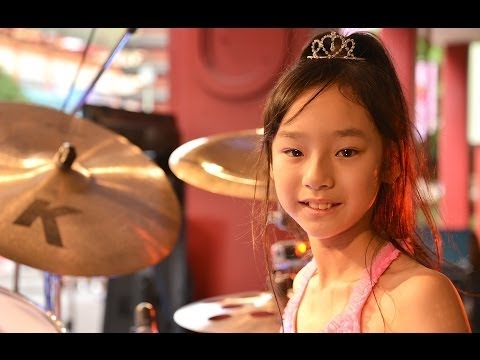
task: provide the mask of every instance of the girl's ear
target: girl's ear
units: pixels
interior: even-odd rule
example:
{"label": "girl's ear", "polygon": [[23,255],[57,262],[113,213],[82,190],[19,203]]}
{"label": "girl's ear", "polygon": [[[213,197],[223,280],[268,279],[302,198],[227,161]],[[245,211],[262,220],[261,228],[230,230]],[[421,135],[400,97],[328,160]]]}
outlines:
{"label": "girl's ear", "polygon": [[397,149],[392,146],[389,146],[384,153],[384,159],[382,168],[381,181],[388,184],[392,184],[400,175],[401,170],[400,161],[400,157]]}

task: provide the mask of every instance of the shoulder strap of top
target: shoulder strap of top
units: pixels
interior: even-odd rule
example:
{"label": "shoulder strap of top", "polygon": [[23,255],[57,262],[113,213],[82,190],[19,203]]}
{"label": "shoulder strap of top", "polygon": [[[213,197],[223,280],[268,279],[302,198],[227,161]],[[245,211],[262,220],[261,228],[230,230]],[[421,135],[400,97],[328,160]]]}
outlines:
{"label": "shoulder strap of top", "polygon": [[399,255],[400,251],[394,247],[392,243],[387,243],[379,252],[372,263],[371,267],[364,270],[364,272],[354,288],[345,311],[335,317],[327,326],[325,331],[330,332],[361,332],[360,325],[362,310],[373,288],[378,281],[380,277],[387,269],[390,265]]}
{"label": "shoulder strap of top", "polygon": [[[327,325],[324,332],[360,332],[360,320],[363,307],[370,294],[373,287],[381,276],[395,259],[399,256],[400,251],[394,247],[392,243],[388,243],[378,253],[369,269],[365,269],[360,279],[355,286],[351,295],[345,311],[334,317]],[[316,271],[316,262],[312,259],[295,279],[297,289],[289,300],[283,314],[283,332],[287,333],[296,331],[294,321],[299,304],[304,294],[307,285],[310,279]]]}
{"label": "shoulder strap of top", "polygon": [[376,284],[381,276],[387,269],[393,261],[397,258],[400,253],[400,251],[394,247],[392,243],[387,243],[379,252],[372,263],[371,267],[365,270],[361,278],[355,287],[349,302],[349,308],[360,312],[372,289]]}
{"label": "shoulder strap of top", "polygon": [[283,332],[288,333],[297,331],[294,326],[294,321],[299,304],[302,298],[307,285],[310,279],[316,271],[316,264],[313,258],[311,261],[307,263],[300,273],[296,275],[295,279],[296,291],[292,295],[287,304],[284,310],[283,317]]}

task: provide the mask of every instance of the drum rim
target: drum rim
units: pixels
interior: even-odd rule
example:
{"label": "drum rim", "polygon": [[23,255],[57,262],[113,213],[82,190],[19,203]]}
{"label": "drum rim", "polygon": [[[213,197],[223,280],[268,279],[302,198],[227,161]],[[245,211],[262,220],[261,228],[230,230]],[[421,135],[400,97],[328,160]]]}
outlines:
{"label": "drum rim", "polygon": [[57,319],[55,315],[48,311],[43,310],[42,307],[22,294],[15,292],[1,286],[0,287],[0,292],[33,307],[36,311],[40,313],[42,317],[46,319],[50,324],[52,324],[57,332],[62,333],[66,333],[66,329],[62,324],[61,320]]}

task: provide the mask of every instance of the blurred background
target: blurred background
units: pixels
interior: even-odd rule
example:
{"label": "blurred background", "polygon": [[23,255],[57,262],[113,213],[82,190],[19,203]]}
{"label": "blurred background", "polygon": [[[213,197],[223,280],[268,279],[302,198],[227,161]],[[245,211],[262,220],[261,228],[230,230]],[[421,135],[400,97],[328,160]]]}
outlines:
{"label": "blurred background", "polygon": [[[25,317],[26,328],[39,315],[51,309],[52,285],[57,299],[57,317],[68,332],[134,332],[137,304],[148,302],[157,310],[153,315],[159,332],[208,331],[203,326],[212,315],[210,307],[202,310],[209,302],[217,305],[229,297],[259,300],[266,288],[266,272],[262,252],[252,247],[250,223],[251,197],[240,193],[246,185],[225,185],[227,180],[206,178],[196,170],[169,167],[169,158],[175,150],[195,139],[204,139],[176,156],[177,160],[208,161],[229,170],[229,175],[244,176],[244,157],[253,147],[250,130],[261,127],[261,113],[265,96],[283,69],[294,61],[309,37],[320,28],[113,28],[0,28],[0,102],[30,104],[33,108],[24,133],[18,133],[19,140],[29,141],[35,153],[35,129],[43,123],[41,108],[48,107],[60,113],[83,117],[123,137],[142,150],[143,155],[164,171],[167,180],[180,204],[179,228],[161,225],[174,239],[174,245],[164,251],[157,262],[139,260],[141,269],[117,271],[117,264],[103,264],[98,273],[73,266],[63,273],[27,265],[18,259],[34,265],[43,255],[46,263],[56,262],[56,255],[45,256],[32,244],[16,257],[13,240],[0,241],[0,285],[4,305],[21,301],[26,308],[14,316],[0,306],[0,329],[9,330],[17,316]],[[480,28],[369,28],[364,30],[377,33],[391,51],[419,131],[419,144],[426,148],[433,181],[420,184],[431,194],[432,207],[438,207],[443,214],[440,224],[445,240],[445,257],[452,266],[443,269],[462,290],[480,292],[478,241],[480,233],[480,61]],[[461,293],[475,332],[480,330],[480,308],[475,297]],[[103,241],[101,235],[85,237],[81,250]],[[286,254],[283,260],[295,260],[297,255],[290,253],[288,239],[283,247],[272,249]],[[230,330],[252,331],[232,319]],[[8,198],[11,187],[0,187],[0,196]],[[0,153],[9,143],[4,138],[0,143]],[[127,242],[133,257],[137,256],[135,247]],[[192,310],[201,318],[188,320]],[[85,227],[74,228],[80,238]],[[8,122],[1,121],[5,132],[9,129]],[[419,216],[418,226],[421,231],[424,221]],[[97,199],[87,196],[95,208]],[[201,152],[206,143],[213,147]],[[179,177],[171,170],[184,171]],[[356,30],[352,29],[338,29],[346,33]],[[230,134],[227,138],[215,137],[222,134]]]}

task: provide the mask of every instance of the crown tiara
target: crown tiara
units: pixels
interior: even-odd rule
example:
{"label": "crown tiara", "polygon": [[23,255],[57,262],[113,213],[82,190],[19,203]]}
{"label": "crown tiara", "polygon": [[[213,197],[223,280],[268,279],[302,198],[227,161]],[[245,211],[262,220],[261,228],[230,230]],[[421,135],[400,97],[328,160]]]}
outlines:
{"label": "crown tiara", "polygon": [[[320,40],[318,39],[313,40],[311,47],[312,51],[312,55],[306,57],[309,59],[326,59],[337,58],[341,59],[362,60],[366,60],[363,58],[355,57],[353,53],[355,46],[355,42],[352,38],[347,38],[333,31],[331,33],[323,36]],[[326,38],[330,40],[330,45],[328,49],[325,43]],[[345,56],[343,54],[346,52]]]}

